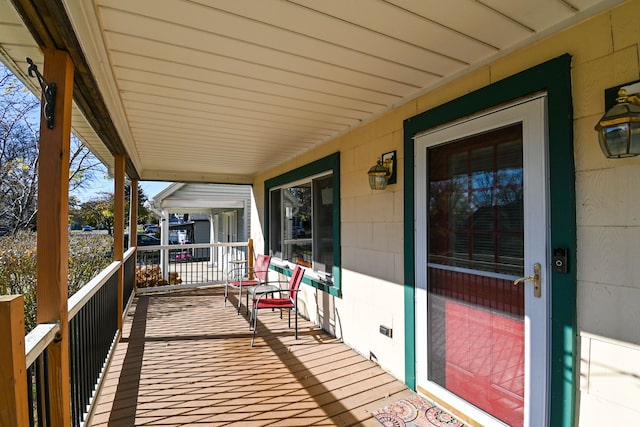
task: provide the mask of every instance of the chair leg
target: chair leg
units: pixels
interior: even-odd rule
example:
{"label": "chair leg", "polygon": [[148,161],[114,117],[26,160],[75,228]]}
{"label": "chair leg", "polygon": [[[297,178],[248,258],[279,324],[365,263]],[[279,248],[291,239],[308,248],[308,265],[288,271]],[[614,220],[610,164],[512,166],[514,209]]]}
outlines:
{"label": "chair leg", "polygon": [[246,310],[245,315],[249,315],[249,290],[254,288],[250,288],[246,290]]}
{"label": "chair leg", "polygon": [[295,309],[295,338],[297,341],[298,337],[298,317],[297,306]]}
{"label": "chair leg", "polygon": [[224,307],[226,307],[228,295],[228,286],[229,285],[225,284],[224,301]]}
{"label": "chair leg", "polygon": [[251,347],[253,347],[256,333],[257,325],[257,320],[258,312],[257,308],[253,308],[253,331],[251,343]]}
{"label": "chair leg", "polygon": [[251,314],[249,320],[249,330],[252,330],[253,328],[254,319],[257,313],[256,314],[256,309],[253,304],[253,302],[252,301],[252,305]]}
{"label": "chair leg", "polygon": [[240,314],[241,304],[242,284],[241,286],[240,284],[239,288],[238,303],[237,312],[238,316]]}

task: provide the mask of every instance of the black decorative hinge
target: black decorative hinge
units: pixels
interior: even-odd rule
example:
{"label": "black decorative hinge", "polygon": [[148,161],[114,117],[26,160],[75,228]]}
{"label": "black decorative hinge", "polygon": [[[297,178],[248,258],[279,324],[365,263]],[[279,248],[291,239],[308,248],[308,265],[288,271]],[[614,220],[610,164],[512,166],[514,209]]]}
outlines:
{"label": "black decorative hinge", "polygon": [[29,77],[34,77],[34,73],[41,87],[44,99],[43,114],[47,122],[47,126],[50,130],[54,128],[55,107],[57,87],[55,83],[47,83],[42,74],[38,71],[37,67],[31,59],[27,57],[26,60],[29,65],[28,71]]}

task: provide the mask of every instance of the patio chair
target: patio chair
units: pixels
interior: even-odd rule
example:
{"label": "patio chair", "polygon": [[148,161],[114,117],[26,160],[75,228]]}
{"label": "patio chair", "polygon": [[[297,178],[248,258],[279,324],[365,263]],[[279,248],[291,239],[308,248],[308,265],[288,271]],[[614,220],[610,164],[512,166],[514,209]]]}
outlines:
{"label": "patio chair", "polygon": [[[249,289],[258,285],[267,283],[269,266],[271,259],[271,255],[265,255],[259,254],[252,270],[247,272],[244,265],[238,265],[228,273],[227,280],[225,284],[224,304],[225,308],[228,297],[229,288],[238,289],[238,304],[237,311],[239,315],[240,312],[243,288],[245,288],[246,294],[246,314],[248,314],[249,300]],[[253,278],[250,278],[250,274],[253,274]]]}
{"label": "patio chair", "polygon": [[[280,315],[282,319],[282,309],[288,309],[288,327],[291,328],[291,310],[295,310],[295,338],[297,341],[298,335],[298,313],[297,300],[299,289],[305,271],[301,266],[296,266],[289,280],[287,289],[276,289],[270,284],[265,292],[260,292],[259,287],[254,288],[254,298],[252,306],[253,335],[252,336],[251,345],[253,348],[257,328],[258,312],[261,309],[280,309]],[[277,291],[280,295],[278,298],[273,296]]]}

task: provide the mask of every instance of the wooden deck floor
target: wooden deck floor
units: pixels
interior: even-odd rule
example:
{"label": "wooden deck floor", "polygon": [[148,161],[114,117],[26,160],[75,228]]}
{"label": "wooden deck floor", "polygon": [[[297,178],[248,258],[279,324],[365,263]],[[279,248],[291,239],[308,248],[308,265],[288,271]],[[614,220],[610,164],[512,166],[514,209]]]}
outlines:
{"label": "wooden deck floor", "polygon": [[255,348],[250,347],[251,334],[246,316],[236,314],[233,299],[223,308],[223,287],[213,287],[208,289],[140,296],[135,301],[127,317],[122,340],[118,345],[89,426],[248,426],[381,426],[369,412],[412,393],[402,384],[375,364],[301,318],[298,341],[294,340],[293,329],[287,329],[286,313],[282,321],[277,312],[261,311]]}

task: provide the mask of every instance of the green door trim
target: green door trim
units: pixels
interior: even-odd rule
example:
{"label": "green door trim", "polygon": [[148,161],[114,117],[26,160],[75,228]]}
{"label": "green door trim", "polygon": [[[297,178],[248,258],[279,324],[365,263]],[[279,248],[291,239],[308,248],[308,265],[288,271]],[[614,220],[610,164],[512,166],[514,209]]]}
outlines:
{"label": "green door trim", "polygon": [[546,92],[548,104],[548,142],[550,193],[551,248],[568,248],[568,273],[552,272],[551,315],[553,320],[551,326],[550,418],[549,425],[570,427],[574,425],[575,411],[577,335],[576,294],[576,223],[575,200],[575,169],[573,153],[573,114],[571,90],[571,56],[567,54],[556,58],[405,120],[404,125],[404,243],[405,265],[404,269],[405,331],[405,383],[414,391],[416,387],[415,300],[414,189],[414,136],[420,132],[535,93]]}

